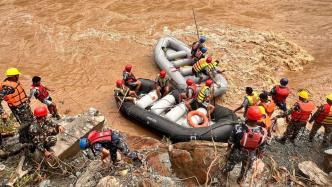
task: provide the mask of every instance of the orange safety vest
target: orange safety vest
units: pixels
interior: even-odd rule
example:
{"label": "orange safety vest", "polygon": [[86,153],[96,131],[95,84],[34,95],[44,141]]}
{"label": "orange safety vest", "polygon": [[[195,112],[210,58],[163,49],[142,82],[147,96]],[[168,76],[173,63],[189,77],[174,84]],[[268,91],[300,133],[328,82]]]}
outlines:
{"label": "orange safety vest", "polygon": [[274,102],[275,101],[269,101],[267,102],[261,102],[260,101],[259,106],[263,106],[267,115],[270,117],[271,117],[275,109],[275,105],[276,106]]}
{"label": "orange safety vest", "polygon": [[306,122],[309,118],[311,113],[314,109],[315,106],[313,102],[311,101],[306,102],[298,101],[297,104],[299,105],[300,111],[294,111],[291,113],[291,117],[293,121]]}
{"label": "orange safety vest", "polygon": [[2,82],[1,87],[6,86],[13,88],[15,90],[14,93],[6,95],[4,98],[4,99],[7,103],[9,107],[16,107],[20,105],[28,100],[28,98],[23,88],[20,83],[21,82],[17,82],[5,80],[6,81]]}
{"label": "orange safety vest", "polygon": [[315,120],[316,123],[321,124],[321,123],[325,124],[332,125],[332,109],[331,105],[327,104],[326,103],[323,107],[323,111],[319,114]]}

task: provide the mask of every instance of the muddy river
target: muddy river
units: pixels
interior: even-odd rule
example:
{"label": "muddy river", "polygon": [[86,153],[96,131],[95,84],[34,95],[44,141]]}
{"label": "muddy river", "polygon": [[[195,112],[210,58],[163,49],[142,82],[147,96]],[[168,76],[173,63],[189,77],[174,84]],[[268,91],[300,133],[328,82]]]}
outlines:
{"label": "muddy river", "polygon": [[315,63],[304,66],[304,71],[294,72],[284,72],[278,76],[289,76],[291,81],[290,85],[294,88],[308,87],[320,97],[331,90],[332,54],[332,0],[219,0],[203,1],[193,0],[189,1],[179,0],[123,0],[119,1],[107,0],[0,0],[0,72],[4,72],[8,67],[17,66],[22,72],[21,80],[25,88],[29,88],[32,76],[37,75],[42,76],[44,84],[55,90],[52,94],[62,114],[75,114],[83,111],[92,106],[96,107],[108,118],[108,122],[114,127],[126,132],[151,136],[155,136],[153,133],[127,120],[117,113],[113,97],[113,91],[116,80],[121,78],[122,69],[124,65],[130,63],[134,65],[134,71],[137,77],[154,78],[158,71],[153,62],[152,53],[154,42],[163,35],[163,31],[166,27],[170,29],[183,28],[193,24],[192,8],[195,8],[199,27],[211,27],[211,24],[227,24],[246,27],[261,31],[272,31],[298,44],[315,57]]}

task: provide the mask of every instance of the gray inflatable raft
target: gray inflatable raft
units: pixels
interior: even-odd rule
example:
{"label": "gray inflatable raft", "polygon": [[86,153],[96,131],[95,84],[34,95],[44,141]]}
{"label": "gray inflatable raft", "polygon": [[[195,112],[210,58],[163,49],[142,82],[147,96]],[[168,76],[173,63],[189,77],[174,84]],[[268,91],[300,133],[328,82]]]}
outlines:
{"label": "gray inflatable raft", "polygon": [[[157,44],[154,50],[154,54],[155,62],[159,68],[165,70],[170,77],[176,84],[177,88],[182,89],[186,89],[186,80],[190,78],[194,80],[197,83],[199,79],[192,74],[192,68],[191,64],[192,62],[191,53],[191,49],[187,45],[180,41],[172,37],[167,36],[160,39]],[[227,82],[225,78],[221,74],[217,74],[214,79],[215,82],[214,87],[214,95],[219,96],[223,94],[227,91]],[[208,76],[204,76],[203,80],[208,79]]]}

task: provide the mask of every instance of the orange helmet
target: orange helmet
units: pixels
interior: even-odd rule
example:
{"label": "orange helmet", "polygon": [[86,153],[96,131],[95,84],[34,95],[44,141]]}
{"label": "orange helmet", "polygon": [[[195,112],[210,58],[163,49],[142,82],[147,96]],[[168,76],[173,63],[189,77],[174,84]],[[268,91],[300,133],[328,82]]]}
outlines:
{"label": "orange helmet", "polygon": [[206,61],[207,63],[211,63],[212,61],[212,57],[210,56],[208,57],[207,57]]}
{"label": "orange helmet", "polygon": [[116,86],[119,87],[121,87],[123,84],[123,80],[117,80],[116,82]]}
{"label": "orange helmet", "polygon": [[210,87],[213,83],[213,80],[209,79],[205,82],[205,85]]}
{"label": "orange helmet", "polygon": [[127,64],[125,67],[125,70],[126,72],[130,72],[132,69],[132,65],[131,64]]}
{"label": "orange helmet", "polygon": [[161,78],[165,78],[166,76],[166,71],[162,70],[160,72],[160,76]]}

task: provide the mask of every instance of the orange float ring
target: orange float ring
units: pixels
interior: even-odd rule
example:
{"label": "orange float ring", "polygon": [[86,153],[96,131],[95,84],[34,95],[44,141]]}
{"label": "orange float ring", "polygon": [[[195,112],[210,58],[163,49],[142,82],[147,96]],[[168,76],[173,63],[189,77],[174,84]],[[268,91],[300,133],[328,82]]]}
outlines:
{"label": "orange float ring", "polygon": [[[194,128],[207,127],[208,125],[208,120],[207,116],[203,113],[198,111],[193,111],[189,112],[187,116],[187,120],[190,126]],[[198,125],[194,123],[193,122],[191,118],[195,115],[196,115],[200,116],[203,120],[203,123],[200,125]]]}

